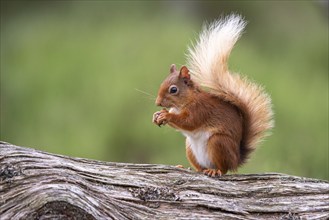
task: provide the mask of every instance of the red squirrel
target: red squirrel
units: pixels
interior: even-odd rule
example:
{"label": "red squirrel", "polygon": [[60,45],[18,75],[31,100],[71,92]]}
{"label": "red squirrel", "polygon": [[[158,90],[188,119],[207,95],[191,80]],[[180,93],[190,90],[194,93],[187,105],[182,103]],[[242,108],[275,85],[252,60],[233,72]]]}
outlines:
{"label": "red squirrel", "polygon": [[238,167],[245,163],[251,153],[259,142],[267,135],[267,131],[274,126],[271,99],[262,87],[249,81],[245,78],[228,70],[228,58],[234,45],[240,37],[246,23],[241,16],[233,14],[205,27],[195,45],[188,49],[187,60],[187,66],[182,66],[178,72],[175,65],[171,65],[169,76],[162,82],[156,100],[157,105],[165,108],[153,114],[153,122],[159,126],[167,124],[181,132],[186,136],[186,155],[190,163],[197,171],[213,177],[225,174],[229,171],[236,171]]}

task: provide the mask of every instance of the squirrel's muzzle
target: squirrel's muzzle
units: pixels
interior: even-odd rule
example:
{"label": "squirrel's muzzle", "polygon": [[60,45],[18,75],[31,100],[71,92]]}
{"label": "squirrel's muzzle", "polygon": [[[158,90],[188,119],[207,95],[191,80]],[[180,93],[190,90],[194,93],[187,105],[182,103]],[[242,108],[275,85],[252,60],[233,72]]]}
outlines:
{"label": "squirrel's muzzle", "polygon": [[155,103],[157,106],[162,106],[162,99],[158,97],[157,96]]}

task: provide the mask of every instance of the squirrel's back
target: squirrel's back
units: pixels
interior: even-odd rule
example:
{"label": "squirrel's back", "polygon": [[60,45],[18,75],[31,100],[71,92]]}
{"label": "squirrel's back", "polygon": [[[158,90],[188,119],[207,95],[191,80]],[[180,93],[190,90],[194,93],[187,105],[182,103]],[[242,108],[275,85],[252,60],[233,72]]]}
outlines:
{"label": "squirrel's back", "polygon": [[187,56],[188,58],[187,64],[189,67],[194,81],[203,87],[207,88],[209,92],[238,107],[242,114],[244,119],[244,129],[240,149],[241,159],[240,164],[244,163],[251,151],[253,151],[258,143],[266,136],[268,130],[272,128],[274,123],[272,118],[273,114],[271,106],[271,100],[262,87],[249,81],[245,78],[228,70],[228,59],[231,51],[234,45],[240,37],[246,25],[246,23],[241,16],[233,14],[224,18],[220,19],[205,27],[200,35],[199,39],[193,47],[189,48]]}

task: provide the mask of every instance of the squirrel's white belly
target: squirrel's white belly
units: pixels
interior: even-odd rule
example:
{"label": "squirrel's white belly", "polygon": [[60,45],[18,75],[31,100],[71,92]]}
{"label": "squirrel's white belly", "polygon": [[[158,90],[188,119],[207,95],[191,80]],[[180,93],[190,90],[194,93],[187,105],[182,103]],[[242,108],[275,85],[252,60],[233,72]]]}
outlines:
{"label": "squirrel's white belly", "polygon": [[209,158],[207,150],[207,144],[208,140],[211,135],[211,132],[207,131],[197,131],[193,132],[187,131],[181,131],[187,139],[187,143],[189,144],[192,151],[195,157],[197,162],[204,168],[209,168],[213,167],[213,166]]}
{"label": "squirrel's white belly", "polygon": [[[210,168],[214,167],[210,160],[207,151],[207,144],[210,136],[212,135],[211,132],[202,130],[196,131],[192,131],[180,130],[182,133],[187,139],[187,143],[189,144],[192,151],[199,165],[204,168]],[[170,108],[169,112],[172,113],[179,114],[180,110],[176,108]]]}

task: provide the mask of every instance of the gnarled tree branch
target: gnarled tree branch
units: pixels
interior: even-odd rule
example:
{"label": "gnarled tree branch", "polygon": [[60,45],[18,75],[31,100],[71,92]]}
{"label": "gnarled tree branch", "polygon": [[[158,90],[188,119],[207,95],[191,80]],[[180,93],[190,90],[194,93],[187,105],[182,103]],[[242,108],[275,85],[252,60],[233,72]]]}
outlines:
{"label": "gnarled tree branch", "polygon": [[242,175],[228,175],[217,178],[211,178],[193,171],[164,165],[116,163],[106,162],[56,155],[32,149],[15,146],[4,142],[0,142],[0,219],[45,219],[49,218],[64,219],[208,219],[329,219],[329,185],[328,181],[291,176],[273,173]]}

